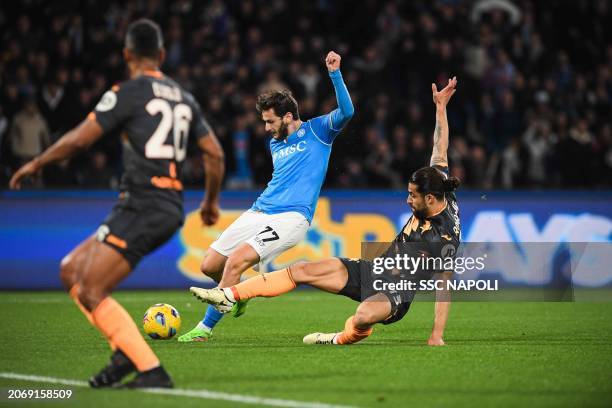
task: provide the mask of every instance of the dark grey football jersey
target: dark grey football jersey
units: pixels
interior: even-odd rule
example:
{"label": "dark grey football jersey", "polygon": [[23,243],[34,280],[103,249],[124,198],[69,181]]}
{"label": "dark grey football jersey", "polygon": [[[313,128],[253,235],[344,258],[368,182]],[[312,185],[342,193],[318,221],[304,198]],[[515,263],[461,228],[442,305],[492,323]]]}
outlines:
{"label": "dark grey football jersey", "polygon": [[[412,215],[394,240],[394,244],[388,250],[386,256],[392,256],[397,253],[405,253],[412,257],[417,257],[425,254],[431,257],[438,257],[445,258],[449,256],[454,257],[459,247],[461,239],[459,208],[455,193],[447,192],[445,196],[447,204],[439,213],[422,220]],[[448,168],[435,166],[447,176],[448,174]]]}
{"label": "dark grey football jersey", "polygon": [[142,75],[114,86],[106,92],[91,114],[90,119],[97,121],[105,132],[119,130],[122,138],[124,171],[121,182],[120,189],[132,196],[144,196],[146,202],[152,206],[172,210],[179,209],[182,213],[182,198],[181,165],[186,156],[188,137],[197,138],[209,136],[210,128],[203,116],[199,105],[192,95],[181,88],[175,81],[158,71],[149,71]]}

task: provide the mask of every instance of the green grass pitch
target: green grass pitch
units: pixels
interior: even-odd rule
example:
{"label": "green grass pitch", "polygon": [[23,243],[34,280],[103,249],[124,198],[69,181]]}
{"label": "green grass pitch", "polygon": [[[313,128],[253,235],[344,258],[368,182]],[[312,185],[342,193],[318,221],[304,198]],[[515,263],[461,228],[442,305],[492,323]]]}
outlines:
{"label": "green grass pitch", "polygon": [[[535,302],[453,302],[445,338],[448,346],[436,348],[426,346],[433,316],[433,303],[416,301],[402,322],[387,326],[376,326],[373,335],[362,343],[347,347],[305,346],[301,341],[303,335],[315,331],[334,331],[342,328],[345,320],[355,309],[356,303],[344,298],[305,289],[276,299],[258,299],[251,302],[246,314],[238,319],[227,317],[220,323],[211,342],[183,344],[174,341],[149,341],[174,379],[177,388],[214,391],[278,399],[369,407],[438,407],[442,406],[465,407],[481,406],[502,407],[612,406],[612,303],[600,302],[553,303]],[[1,292],[0,299],[3,327],[1,338],[1,372],[84,380],[105,365],[110,352],[102,338],[87,322],[67,296],[59,292]],[[116,390],[92,390],[82,387],[67,387],[75,390],[72,400],[52,403],[47,406],[156,407],[249,406],[237,402]],[[118,291],[115,296],[128,310],[140,326],[142,315],[149,305],[160,302],[171,303],[182,315],[182,333],[190,329],[202,315],[204,307],[186,292]],[[7,401],[7,389],[58,389],[66,386],[0,378],[1,406],[41,406],[37,401]]]}

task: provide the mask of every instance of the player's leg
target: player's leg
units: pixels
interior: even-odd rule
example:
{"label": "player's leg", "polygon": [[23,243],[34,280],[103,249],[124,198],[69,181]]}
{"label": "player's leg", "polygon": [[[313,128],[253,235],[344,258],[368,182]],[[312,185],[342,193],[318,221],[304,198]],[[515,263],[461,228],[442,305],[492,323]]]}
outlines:
{"label": "player's leg", "polygon": [[[160,364],[158,359],[140,333],[135,323],[125,309],[109,295],[112,291],[131,271],[132,267],[125,257],[114,248],[104,243],[95,241],[93,244],[79,283],[78,298],[85,308],[91,312],[94,323],[101,333],[115,345],[133,364],[140,373],[131,385],[139,387],[172,387],[171,380]],[[90,384],[95,387],[99,384]]]}
{"label": "player's leg", "polygon": [[[241,274],[246,270],[259,262],[259,255],[247,244],[242,244],[233,252],[227,258],[223,257],[224,267],[221,274],[215,272],[215,276],[222,276],[219,284],[219,288],[225,285],[239,282]],[[207,341],[211,339],[212,335],[212,331],[222,318],[224,314],[212,306],[208,306],[204,318],[198,323],[196,327],[187,333],[179,337],[179,342]],[[211,262],[212,266],[220,265],[220,262],[215,264]],[[220,257],[223,256],[211,250]]]}
{"label": "player's leg", "polygon": [[[182,222],[182,216],[172,211],[167,212],[147,207],[147,201],[134,196],[120,202],[98,230],[79,282],[78,298],[85,308],[91,312],[95,326],[117,347],[109,365],[97,375],[89,380],[93,387],[114,385],[126,374],[116,362],[118,354],[122,353],[124,358],[131,366],[131,370],[139,371],[135,379],[125,386],[132,387],[171,387],[172,383],[168,375],[159,364],[159,361],[141,335],[136,325],[125,309],[109,296],[113,290],[134,268],[142,258],[169,240],[180,226]],[[108,373],[114,374],[109,378]]]}
{"label": "player's leg", "polygon": [[[260,254],[256,252],[251,244],[245,243],[240,246],[228,259],[224,273],[224,277],[218,287],[221,288],[226,287],[234,283],[240,282],[241,275],[248,269],[257,265],[261,259]],[[238,317],[245,313],[248,300],[237,301],[232,310],[233,317]],[[210,305],[208,309],[214,309],[215,313],[222,315],[220,311]]]}
{"label": "player's leg", "polygon": [[[292,212],[270,215],[249,211],[241,216],[230,228],[223,233],[219,240],[214,243],[215,249],[226,249],[231,244],[235,245],[235,238],[243,239],[246,233],[250,233],[250,237],[234,249],[228,257],[225,265],[222,278],[218,288],[222,288],[236,284],[240,281],[241,275],[248,269],[257,265],[260,261],[267,263],[286,250],[294,246],[302,240],[309,226],[307,219],[300,213]],[[209,306],[206,315],[211,317],[210,322],[212,326],[203,322],[200,329],[212,328],[220,320],[223,313],[232,310],[234,317],[239,317],[245,312],[248,299],[234,301],[230,309],[224,310]],[[193,287],[191,292],[201,290],[207,290]],[[210,337],[210,331],[201,331]]]}
{"label": "player's leg", "polygon": [[228,257],[224,267],[222,279],[219,283],[220,288],[228,287],[239,283],[241,277],[244,272],[259,262],[260,258],[259,254],[255,251],[253,247],[247,243],[243,243]]}
{"label": "player's leg", "polygon": [[[239,282],[242,274],[248,269],[259,262],[259,256],[249,244],[242,244],[226,258],[218,287],[224,287]],[[222,318],[223,314],[216,308],[209,305],[202,321],[193,330],[179,338],[179,341],[185,342],[196,341],[208,341],[212,336],[212,331]]]}
{"label": "player's leg", "polygon": [[344,345],[356,343],[368,337],[372,332],[373,325],[387,319],[392,314],[392,305],[388,297],[384,293],[379,293],[369,297],[359,305],[354,315],[349,317],[345,322],[344,331],[337,333],[312,333],[304,337],[303,342],[306,344],[333,344]]}
{"label": "player's leg", "polygon": [[[288,212],[271,215],[263,215],[257,232],[236,249],[229,257],[224,270],[224,275],[219,287],[211,291],[194,287],[190,289],[194,295],[206,302],[207,293],[220,294],[220,289],[239,284],[242,273],[250,267],[258,264],[260,260],[267,263],[283,252],[294,246],[302,240],[309,227],[309,223],[304,216],[296,212]],[[261,280],[272,283],[271,290],[276,291],[274,284],[278,283],[281,287],[285,287],[290,291],[295,285],[292,277],[284,271],[274,272],[258,277],[257,283]],[[220,306],[219,310],[226,313],[231,309],[236,317],[243,313],[246,301],[251,298],[246,296],[242,299],[231,300],[230,306]],[[252,279],[247,280],[253,284]],[[216,305],[212,300],[211,304]]]}
{"label": "player's leg", "polygon": [[[202,272],[218,283],[221,281],[228,258],[234,253],[240,244],[241,244],[258,230],[265,215],[250,210],[245,212],[228,227],[210,247],[201,267]],[[212,339],[212,330],[219,322],[224,315],[215,308],[209,305],[202,320],[191,330],[178,338],[178,342],[203,342]]]}
{"label": "player's leg", "polygon": [[261,260],[270,261],[283,252],[291,248],[302,240],[309,226],[308,222],[304,216],[296,212],[289,212],[271,215],[255,213],[254,224],[257,229],[251,230],[249,237],[232,251],[228,258],[223,271],[223,276],[219,284],[220,289],[239,283],[242,274],[248,269],[258,264]]}
{"label": "player's leg", "polygon": [[[178,342],[201,342],[210,340],[212,336],[212,330],[221,319],[223,314],[211,306],[209,306],[202,320],[190,331],[178,337]],[[202,263],[201,268],[202,273],[203,273],[218,283],[220,282],[227,259],[227,257],[221,254],[212,248],[209,248],[207,254]]]}
{"label": "player's leg", "polygon": [[[257,234],[248,239],[246,243],[254,249],[259,256],[259,264],[253,264],[254,269],[258,270],[258,267],[264,266],[265,267],[278,256],[296,245],[302,241],[310,225],[308,221],[301,213],[295,212],[287,212],[278,214],[268,215],[264,217],[264,222],[263,227],[258,230]],[[232,310],[232,316],[238,317],[245,313],[248,300],[237,301]],[[250,252],[250,256],[254,258],[254,254]],[[259,271],[263,273],[268,271]]]}
{"label": "player's leg", "polygon": [[78,245],[68,254],[63,258],[60,264],[60,279],[66,291],[70,292],[79,279],[81,271],[83,270],[90,251],[95,241],[95,235],[92,235],[83,241]]}
{"label": "player's leg", "polygon": [[244,242],[258,232],[266,215],[251,210],[247,210],[226,229],[222,233],[217,240],[212,243],[204,260],[201,266],[202,272],[213,279],[218,283],[222,282],[223,275],[228,267],[228,263],[231,257],[232,269],[234,269],[240,255],[238,250]]}
{"label": "player's leg", "polygon": [[[60,279],[65,288],[75,303],[91,324],[95,326],[92,315],[81,303],[78,298],[79,281],[94,243],[96,242],[94,234],[82,242],[63,258],[60,264]],[[109,339],[109,345],[114,352],[116,349],[115,345]]]}
{"label": "player's leg", "polygon": [[209,277],[218,283],[220,282],[222,277],[224,268],[228,257],[220,253],[213,248],[209,248],[200,268],[203,274]]}
{"label": "player's leg", "polygon": [[339,293],[346,285],[348,278],[348,271],[345,265],[337,258],[331,258],[326,260],[314,262],[299,262],[287,268],[269,273],[263,276],[257,276],[225,289],[218,288],[210,289],[191,288],[192,293],[201,300],[214,305],[224,312],[230,311],[236,302],[250,299],[254,297],[274,297],[292,291],[299,284],[304,283],[332,293]]}

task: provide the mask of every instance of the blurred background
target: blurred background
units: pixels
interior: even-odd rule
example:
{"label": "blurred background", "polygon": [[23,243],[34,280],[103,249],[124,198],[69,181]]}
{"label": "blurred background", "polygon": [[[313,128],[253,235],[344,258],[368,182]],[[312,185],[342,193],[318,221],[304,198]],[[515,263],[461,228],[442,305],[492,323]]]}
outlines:
{"label": "blurred background", "polygon": [[[265,87],[286,86],[296,94],[304,120],[335,109],[335,97],[322,59],[331,48],[342,54],[342,71],[356,108],[356,115],[335,143],[325,188],[403,189],[410,172],[428,164],[435,121],[430,89],[432,81],[442,86],[451,75],[459,77],[459,89],[448,109],[451,132],[450,160],[452,172],[463,180],[466,187],[477,189],[609,189],[612,184],[612,127],[610,110],[612,93],[612,31],[604,28],[611,19],[609,0],[542,1],[516,0],[362,1],[214,0],[64,1],[25,0],[1,4],[0,31],[3,46],[0,52],[0,182],[5,189],[11,173],[85,118],[107,88],[127,77],[121,54],[126,27],[136,18],[149,17],[162,25],[168,57],[162,69],[195,95],[225,148],[227,160],[226,190],[264,187],[271,175],[268,138],[254,108],[256,95]],[[87,153],[46,169],[33,188],[116,188],[121,172],[121,151],[117,135],[107,135]],[[198,149],[192,149],[184,168],[186,185],[198,188],[204,182]]]}
{"label": "blurred background", "polygon": [[[109,133],[86,153],[50,167],[23,192],[6,191],[9,174],[84,119],[106,90],[127,77],[121,53],[127,25],[139,17],[150,17],[163,27],[167,57],[163,70],[196,96],[225,149],[227,164],[220,221],[213,227],[203,229],[197,210],[202,194],[204,174],[198,150],[193,145],[184,166],[186,220],[178,235],[141,263],[124,287],[185,287],[204,278],[198,267],[210,243],[253,202],[272,174],[268,137],[254,107],[257,94],[269,87],[288,87],[297,95],[303,120],[326,113],[337,106],[323,60],[329,49],[342,54],[342,71],[356,108],[356,115],[335,142],[326,182],[307,238],[269,265],[274,270],[297,261],[340,256],[359,257],[362,241],[388,241],[401,229],[410,215],[404,188],[411,172],[429,163],[435,117],[431,94],[432,81],[443,87],[451,75],[459,77],[459,89],[447,109],[451,129],[450,170],[465,183],[459,194],[463,242],[514,242],[520,253],[527,254],[531,242],[553,242],[549,255],[532,254],[503,266],[497,275],[514,284],[532,284],[527,273],[538,261],[556,265],[557,250],[573,242],[612,242],[612,49],[609,0],[357,1],[221,0],[55,1],[27,0],[2,4],[0,15],[0,153],[0,270],[0,288],[58,288],[57,269],[61,256],[97,228],[115,202],[121,170],[119,135]],[[596,286],[612,282],[612,269],[580,280],[579,285]]]}

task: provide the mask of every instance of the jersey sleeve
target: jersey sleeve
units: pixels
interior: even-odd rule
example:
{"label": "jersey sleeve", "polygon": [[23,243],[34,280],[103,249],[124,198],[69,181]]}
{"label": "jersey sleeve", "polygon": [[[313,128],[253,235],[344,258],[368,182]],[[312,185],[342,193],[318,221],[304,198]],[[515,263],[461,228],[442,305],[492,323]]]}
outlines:
{"label": "jersey sleeve", "polygon": [[309,121],[313,132],[319,141],[325,144],[331,144],[340,131],[333,128],[333,125],[331,119],[331,114],[327,114],[312,119]]}
{"label": "jersey sleeve", "polygon": [[446,175],[447,179],[449,175],[449,167],[447,166],[435,165],[431,166],[439,170]]}
{"label": "jersey sleeve", "polygon": [[134,98],[131,94],[131,87],[126,85],[114,85],[111,89],[105,92],[89,117],[94,118],[102,128],[104,132],[109,132],[125,122],[133,113],[132,103]]}
{"label": "jersey sleeve", "polygon": [[211,130],[211,128],[208,122],[205,118],[201,110],[200,104],[193,98],[191,103],[193,115],[190,128],[190,137],[194,140],[208,136]]}

